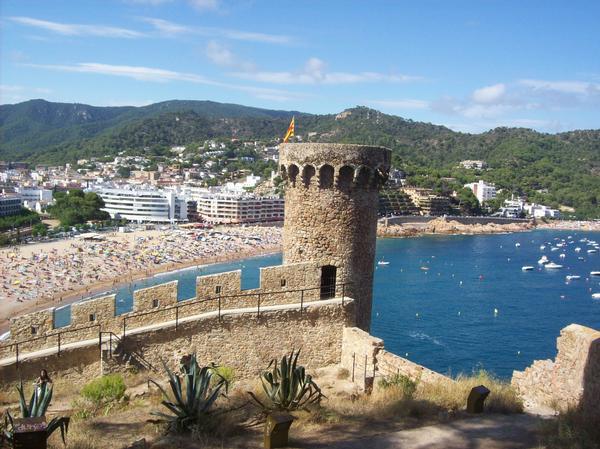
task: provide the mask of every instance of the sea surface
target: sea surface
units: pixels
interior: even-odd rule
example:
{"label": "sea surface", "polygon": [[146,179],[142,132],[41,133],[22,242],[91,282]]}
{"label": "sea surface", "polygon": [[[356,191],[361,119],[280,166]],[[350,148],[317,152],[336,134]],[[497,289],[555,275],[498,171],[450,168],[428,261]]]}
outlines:
{"label": "sea surface", "polygon": [[[450,374],[470,373],[481,368],[488,370],[503,378],[509,378],[514,370],[521,370],[537,359],[553,358],[556,354],[556,340],[562,328],[573,322],[600,329],[600,300],[591,299],[592,292],[600,292],[600,277],[590,277],[590,271],[600,271],[600,253],[588,254],[589,246],[579,240],[585,238],[600,242],[600,233],[544,230],[513,234],[462,236],[429,236],[400,239],[379,239],[377,243],[377,260],[385,259],[390,265],[376,266],[372,323],[372,334],[384,339],[386,349],[437,371]],[[158,275],[120,288],[117,292],[117,314],[131,310],[133,290],[179,279],[178,298],[182,300],[195,297],[195,276],[242,269],[242,289],[259,287],[259,267],[281,264],[281,254],[276,254]],[[66,325],[70,320],[70,306],[57,310],[55,319],[57,326]],[[562,269],[550,270],[538,265],[537,261],[544,253],[551,261],[564,265]],[[564,279],[567,274],[580,275],[581,279],[568,282]],[[563,239],[566,245],[554,252],[550,249]],[[534,271],[521,271],[523,265],[535,266]],[[580,246],[581,252],[574,252]]]}

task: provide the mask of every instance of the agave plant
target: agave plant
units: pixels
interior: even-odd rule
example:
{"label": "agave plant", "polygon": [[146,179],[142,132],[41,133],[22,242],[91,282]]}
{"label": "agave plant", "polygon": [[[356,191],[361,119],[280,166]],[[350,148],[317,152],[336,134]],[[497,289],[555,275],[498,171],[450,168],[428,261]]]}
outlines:
{"label": "agave plant", "polygon": [[300,354],[300,350],[296,351],[292,350],[290,354],[282,357],[280,362],[278,363],[277,359],[273,359],[268,366],[266,371],[261,375],[262,386],[267,398],[266,402],[260,401],[254,393],[248,392],[252,398],[265,412],[278,411],[292,411],[303,407],[308,404],[319,402],[324,395],[319,388],[310,375],[306,374],[305,368],[297,363]]}
{"label": "agave plant", "polygon": [[181,367],[181,376],[172,372],[163,360],[163,364],[168,375],[171,389],[171,396],[155,381],[151,380],[160,390],[163,396],[162,405],[168,409],[172,414],[167,414],[160,412],[153,412],[152,414],[161,418],[168,423],[168,429],[178,431],[189,430],[191,426],[199,423],[209,414],[212,407],[224,388],[227,394],[228,386],[228,381],[215,370],[219,367],[215,365],[199,367],[194,353]]}
{"label": "agave plant", "polygon": [[[22,418],[31,418],[44,416],[50,403],[53,393],[52,384],[45,382],[41,383],[35,387],[28,405],[25,396],[22,382],[17,387],[19,395],[19,403]],[[56,417],[46,424],[46,438],[60,428],[63,443],[66,444],[65,435],[68,431],[68,426],[70,421],[70,417]],[[3,435],[0,437],[11,444],[14,440],[14,420],[11,414],[7,411],[4,418]]]}

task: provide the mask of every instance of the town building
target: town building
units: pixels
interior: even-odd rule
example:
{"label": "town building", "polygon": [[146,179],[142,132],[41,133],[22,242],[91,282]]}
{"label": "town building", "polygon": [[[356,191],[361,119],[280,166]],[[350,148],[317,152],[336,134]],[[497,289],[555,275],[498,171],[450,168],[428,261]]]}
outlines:
{"label": "town building", "polygon": [[403,190],[410,198],[413,204],[418,208],[421,215],[430,216],[440,216],[448,214],[450,207],[450,201],[448,197],[437,195],[431,189],[412,187],[405,187]]}
{"label": "town building", "polygon": [[244,223],[265,222],[282,221],[284,217],[284,199],[277,197],[261,197],[250,194],[228,193],[224,192],[222,193],[211,193],[200,196],[197,200],[198,209],[198,213],[204,221],[212,223]]}
{"label": "town building", "polygon": [[460,162],[459,166],[466,169],[476,169],[481,170],[486,168],[487,166],[486,162],[481,160],[464,160]]}
{"label": "town building", "polygon": [[11,194],[0,194],[0,217],[3,217],[17,214],[20,212],[22,205],[22,200],[20,196]]}
{"label": "town building", "polygon": [[187,212],[188,206],[186,200],[175,193],[171,191],[151,190],[147,189],[99,188],[94,190],[104,200],[105,206],[102,210],[108,212],[113,219],[125,219],[131,221],[140,223],[145,222],[163,222],[170,223],[187,220]]}
{"label": "town building", "polygon": [[496,198],[496,189],[493,184],[489,184],[483,181],[484,180],[480,180],[475,183],[465,184],[464,187],[470,189],[474,194],[477,198],[480,204],[482,204],[487,201]]}

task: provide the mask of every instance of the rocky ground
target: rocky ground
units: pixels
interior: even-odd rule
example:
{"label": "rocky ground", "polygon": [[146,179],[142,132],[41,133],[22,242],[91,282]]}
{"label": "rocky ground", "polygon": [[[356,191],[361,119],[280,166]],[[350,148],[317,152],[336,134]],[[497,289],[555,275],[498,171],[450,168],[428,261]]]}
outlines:
{"label": "rocky ground", "polygon": [[526,231],[535,228],[533,222],[518,223],[496,224],[492,223],[488,224],[463,224],[448,218],[440,217],[432,220],[426,223],[412,223],[388,225],[378,224],[378,237],[411,237],[426,234],[442,234],[446,235],[457,234],[471,235],[478,234],[490,234]]}

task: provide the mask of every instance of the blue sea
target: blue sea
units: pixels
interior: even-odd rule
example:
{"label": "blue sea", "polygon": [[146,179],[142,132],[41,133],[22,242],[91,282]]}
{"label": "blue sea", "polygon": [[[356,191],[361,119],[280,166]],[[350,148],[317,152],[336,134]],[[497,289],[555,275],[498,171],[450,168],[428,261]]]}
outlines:
{"label": "blue sea", "polygon": [[[588,254],[586,243],[578,241],[584,238],[600,241],[600,233],[545,230],[511,234],[466,236],[430,236],[402,239],[379,239],[377,245],[377,260],[384,259],[389,265],[376,267],[375,276],[372,333],[385,340],[386,349],[440,372],[452,374],[469,373],[481,368],[491,371],[500,377],[509,378],[515,369],[521,370],[537,359],[553,358],[556,354],[556,339],[561,329],[572,322],[600,329],[600,300],[591,299],[592,292],[600,292],[600,277],[590,278],[589,271],[600,271],[600,254]],[[160,275],[122,287],[117,292],[118,314],[132,309],[132,290],[178,279],[179,283],[179,300],[195,297],[195,276],[242,269],[242,288],[258,287],[260,267],[281,264],[281,255],[271,255]],[[545,269],[536,263],[543,254],[564,268],[555,270]],[[70,309],[67,305],[56,313],[56,325],[66,325],[70,319]],[[555,252],[549,249],[563,239],[566,245]],[[582,279],[565,282],[566,274],[580,275]],[[523,265],[535,266],[534,271],[521,271]],[[579,245],[581,252],[574,252]],[[542,243],[547,249],[540,250]]]}

